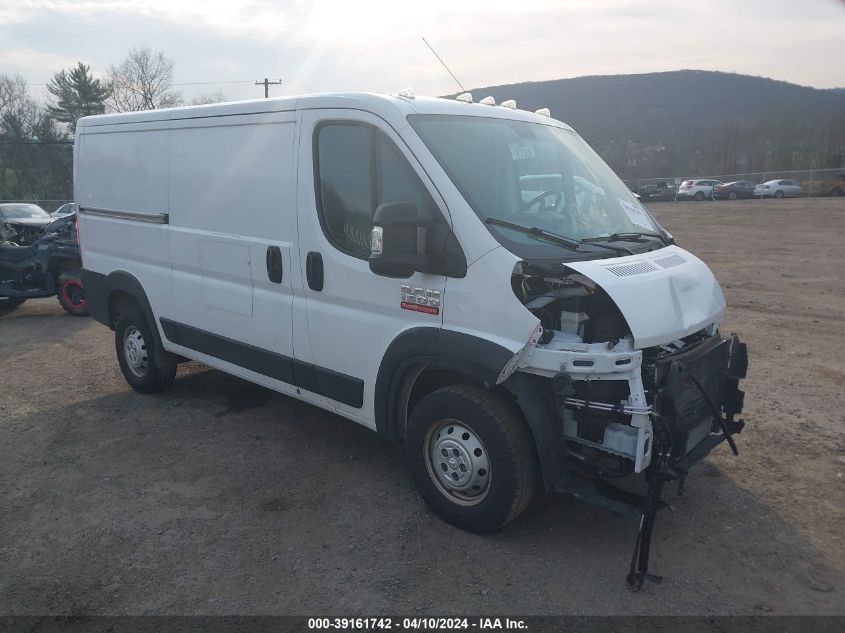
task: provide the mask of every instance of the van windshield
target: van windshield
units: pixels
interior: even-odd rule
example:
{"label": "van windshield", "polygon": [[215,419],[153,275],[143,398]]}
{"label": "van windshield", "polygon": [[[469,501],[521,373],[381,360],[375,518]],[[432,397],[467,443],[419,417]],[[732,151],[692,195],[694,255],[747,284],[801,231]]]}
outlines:
{"label": "van windshield", "polygon": [[[525,227],[534,227],[576,240],[605,237],[617,234],[657,232],[659,227],[646,210],[602,159],[574,132],[549,125],[504,119],[468,116],[432,115],[410,115],[408,120],[468,202],[482,220],[494,219]],[[485,223],[495,237],[512,252],[523,257],[551,257],[549,244],[540,243],[534,236],[497,224]]]}

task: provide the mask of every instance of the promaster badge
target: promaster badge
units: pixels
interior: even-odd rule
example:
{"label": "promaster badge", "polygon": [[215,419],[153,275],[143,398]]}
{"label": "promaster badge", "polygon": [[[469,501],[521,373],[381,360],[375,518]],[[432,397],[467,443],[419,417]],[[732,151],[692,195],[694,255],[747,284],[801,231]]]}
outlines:
{"label": "promaster badge", "polygon": [[440,291],[431,289],[419,288],[413,288],[403,284],[400,289],[401,293],[400,308],[407,310],[421,312],[432,315],[438,315],[440,304]]}

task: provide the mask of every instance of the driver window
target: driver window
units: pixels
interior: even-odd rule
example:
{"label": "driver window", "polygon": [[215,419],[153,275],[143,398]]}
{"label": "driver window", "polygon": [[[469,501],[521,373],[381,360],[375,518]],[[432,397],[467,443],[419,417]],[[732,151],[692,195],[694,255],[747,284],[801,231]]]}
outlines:
{"label": "driver window", "polygon": [[346,122],[320,124],[316,131],[315,154],[315,174],[318,214],[325,236],[336,248],[356,258],[367,259],[370,254],[370,233],[373,227],[372,218],[377,207],[384,202],[411,201],[415,203],[421,217],[440,218],[438,207],[408,162],[393,142],[381,131],[370,125]]}

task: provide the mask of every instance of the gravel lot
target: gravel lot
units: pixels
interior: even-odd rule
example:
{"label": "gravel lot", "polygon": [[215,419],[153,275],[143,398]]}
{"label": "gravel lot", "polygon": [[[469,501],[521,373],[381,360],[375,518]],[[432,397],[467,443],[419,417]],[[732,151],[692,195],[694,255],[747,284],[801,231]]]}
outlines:
{"label": "gravel lot", "polygon": [[416,493],[403,464],[401,450],[354,423],[194,363],[181,365],[176,385],[163,395],[143,396],[130,391],[118,370],[111,331],[88,318],[67,317],[54,299],[33,301],[0,319],[0,614],[492,614],[845,614],[845,429],[845,354],[842,350],[845,316],[845,199],[651,205],[681,245],[708,261],[725,288],[729,306],[724,331],[737,331],[749,344],[752,365],[745,386],[747,429],[738,437],[739,459],[723,446],[692,472],[683,498],[665,491],[671,506],[658,517],[651,569],[665,577],[662,585],[647,584],[640,594],[627,592],[624,581],[637,523],[566,497],[540,495],[519,521],[495,535],[480,537],[460,532],[432,516]]}

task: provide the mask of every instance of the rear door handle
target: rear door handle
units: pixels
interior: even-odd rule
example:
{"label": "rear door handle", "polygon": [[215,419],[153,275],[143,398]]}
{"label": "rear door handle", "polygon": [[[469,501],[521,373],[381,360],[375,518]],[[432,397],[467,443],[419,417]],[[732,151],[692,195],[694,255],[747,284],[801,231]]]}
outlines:
{"label": "rear door handle", "polygon": [[266,259],[267,273],[270,281],[277,284],[282,282],[283,274],[282,256],[279,246],[268,246],[266,254]]}
{"label": "rear door handle", "polygon": [[306,277],[309,288],[315,291],[320,291],[323,289],[324,275],[323,262],[321,254],[317,252],[312,251],[307,254],[306,263]]}

